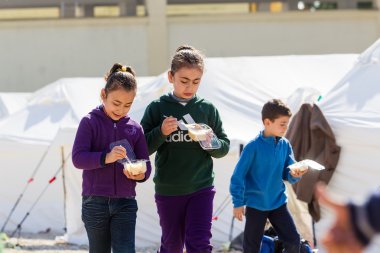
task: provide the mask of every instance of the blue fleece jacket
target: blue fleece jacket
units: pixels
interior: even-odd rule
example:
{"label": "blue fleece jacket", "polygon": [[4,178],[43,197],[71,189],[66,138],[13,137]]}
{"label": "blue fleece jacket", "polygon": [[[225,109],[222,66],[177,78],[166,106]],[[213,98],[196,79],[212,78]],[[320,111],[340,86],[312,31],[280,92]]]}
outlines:
{"label": "blue fleece jacket", "polygon": [[261,131],[260,134],[246,145],[231,177],[230,190],[234,207],[247,206],[264,211],[273,210],[281,206],[287,202],[287,197],[285,191],[285,185],[283,180],[288,180],[291,184],[296,182],[300,179],[291,176],[289,166],[295,162],[293,151],[291,145],[286,138],[265,137]]}

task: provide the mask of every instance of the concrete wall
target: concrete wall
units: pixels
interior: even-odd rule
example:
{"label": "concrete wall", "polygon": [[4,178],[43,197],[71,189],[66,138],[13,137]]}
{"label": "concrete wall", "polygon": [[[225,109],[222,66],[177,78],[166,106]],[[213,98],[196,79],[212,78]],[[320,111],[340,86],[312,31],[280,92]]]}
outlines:
{"label": "concrete wall", "polygon": [[135,68],[139,76],[156,75],[166,70],[172,54],[179,44],[187,43],[199,48],[209,57],[273,55],[302,54],[360,53],[380,37],[380,11],[330,11],[309,13],[289,12],[272,14],[268,13],[261,13],[230,15],[198,15],[173,17],[164,15],[165,9],[158,6],[156,0],[149,0],[151,8],[150,17],[135,17],[107,19],[68,19],[36,21],[0,21],[0,91],[33,91],[62,77],[95,77],[102,76],[114,62],[128,63]]}
{"label": "concrete wall", "polygon": [[338,11],[327,11],[316,13],[291,12],[278,14],[260,13],[253,15],[219,16],[215,17],[198,17],[174,18],[169,20],[170,52],[174,50],[178,44],[187,42],[205,50],[206,55],[214,57],[239,56],[305,54],[357,53],[361,52],[376,40],[380,35],[380,12]]}
{"label": "concrete wall", "polygon": [[62,77],[75,77],[82,76],[86,77],[101,76],[116,62],[129,63],[137,69],[139,74],[146,75],[148,71],[147,66],[148,56],[146,50],[147,39],[146,30],[147,23],[146,19],[126,18],[118,19],[102,19],[31,21],[0,22],[0,91],[32,91]]}

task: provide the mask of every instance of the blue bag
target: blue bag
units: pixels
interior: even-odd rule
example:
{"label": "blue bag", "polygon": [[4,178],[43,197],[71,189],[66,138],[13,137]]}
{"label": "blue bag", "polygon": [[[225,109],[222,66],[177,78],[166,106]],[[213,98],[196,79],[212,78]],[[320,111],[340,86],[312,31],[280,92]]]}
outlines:
{"label": "blue bag", "polygon": [[262,240],[260,253],[274,253],[275,251],[275,246],[274,239],[271,237],[264,235]]}

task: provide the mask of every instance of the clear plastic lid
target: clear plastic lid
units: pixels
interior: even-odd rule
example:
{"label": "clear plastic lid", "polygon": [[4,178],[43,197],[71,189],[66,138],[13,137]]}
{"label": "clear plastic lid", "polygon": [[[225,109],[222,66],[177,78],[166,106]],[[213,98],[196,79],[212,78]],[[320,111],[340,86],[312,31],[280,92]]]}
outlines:
{"label": "clear plastic lid", "polygon": [[222,146],[220,141],[214,133],[212,129],[207,125],[202,123],[198,124],[185,124],[188,129],[189,135],[194,141],[198,141],[201,147],[206,150],[218,149]]}

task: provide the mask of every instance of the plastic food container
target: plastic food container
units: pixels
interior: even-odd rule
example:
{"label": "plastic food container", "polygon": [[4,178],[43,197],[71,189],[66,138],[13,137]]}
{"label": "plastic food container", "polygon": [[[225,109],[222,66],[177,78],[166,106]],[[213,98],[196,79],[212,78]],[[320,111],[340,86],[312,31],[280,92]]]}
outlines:
{"label": "plastic food container", "polygon": [[137,175],[143,173],[145,173],[147,169],[146,162],[147,164],[148,160],[144,160],[143,159],[139,160],[134,160],[130,162],[125,162],[124,165],[124,170],[126,170],[133,175]]}
{"label": "plastic food container", "polygon": [[208,126],[205,124],[186,124],[186,126],[188,129],[188,133],[191,138],[195,141],[203,141],[207,140],[207,136],[212,132],[212,129]]}
{"label": "plastic food container", "polygon": [[195,141],[198,141],[201,147],[205,150],[219,149],[221,147],[221,143],[220,141],[209,126],[205,124],[201,123],[199,124],[185,124],[188,129],[188,133],[191,138]]}
{"label": "plastic food container", "polygon": [[314,161],[309,159],[306,159],[299,162],[293,164],[288,167],[292,170],[298,168],[301,172],[306,170],[309,168],[315,170],[324,170],[325,168],[324,166]]}

